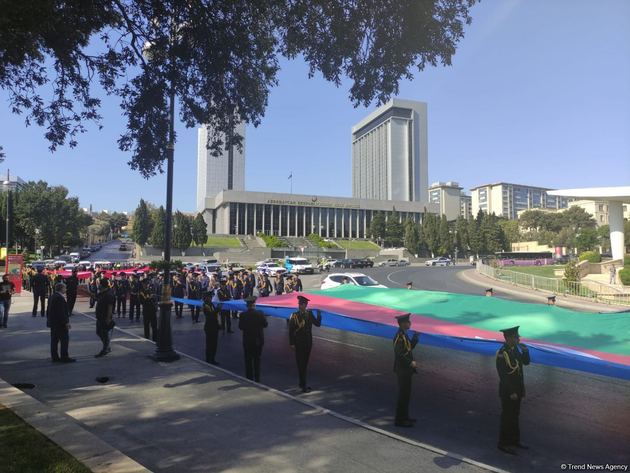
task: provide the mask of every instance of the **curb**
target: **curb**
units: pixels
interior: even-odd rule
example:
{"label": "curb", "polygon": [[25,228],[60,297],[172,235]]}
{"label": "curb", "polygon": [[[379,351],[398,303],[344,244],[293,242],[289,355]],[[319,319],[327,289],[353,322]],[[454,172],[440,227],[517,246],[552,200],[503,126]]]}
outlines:
{"label": "curb", "polygon": [[[507,471],[472,459],[456,453],[443,450],[437,447],[410,439],[389,431],[376,427],[354,418],[346,416],[342,414],[301,398],[261,383],[257,383],[233,372],[209,363],[177,350],[173,350],[179,355],[213,370],[219,371],[235,379],[284,398],[312,408],[317,413],[323,415],[327,415],[355,426],[406,444],[423,449],[427,451],[447,457],[460,462],[492,472],[499,473],[507,473]],[[155,345],[156,343],[116,325],[115,330],[122,332],[124,334]],[[75,314],[83,316],[92,320],[96,320],[94,316],[75,310]]]}
{"label": "curb", "polygon": [[87,467],[94,473],[150,473],[150,470],[133,460],[82,427],[70,416],[55,411],[31,396],[12,386],[0,378],[0,403],[8,408],[35,429]]}

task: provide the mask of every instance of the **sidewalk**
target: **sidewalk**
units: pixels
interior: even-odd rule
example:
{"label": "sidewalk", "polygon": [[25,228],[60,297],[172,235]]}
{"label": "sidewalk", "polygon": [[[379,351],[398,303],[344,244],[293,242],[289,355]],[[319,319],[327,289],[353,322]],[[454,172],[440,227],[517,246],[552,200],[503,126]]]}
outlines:
{"label": "sidewalk", "polygon": [[[493,279],[479,273],[473,268],[461,272],[456,276],[469,283],[477,285],[481,288],[480,295],[483,295],[483,289],[493,287],[496,296],[501,296],[502,293],[527,299],[536,302],[546,304],[547,298],[552,293],[541,291],[537,291],[532,289],[510,284],[506,282]],[[556,306],[582,311],[597,312],[617,312],[629,309],[630,307],[622,305],[615,305],[593,302],[576,297],[559,294],[556,297]]]}
{"label": "sidewalk", "polygon": [[[71,318],[70,353],[78,362],[70,364],[52,364],[49,359],[49,333],[43,318],[30,316],[31,296],[26,292],[22,297],[14,297],[8,329],[0,331],[0,377],[9,383],[33,383],[36,387],[26,391],[52,413],[67,415],[92,434],[150,470],[165,472],[202,472],[211,471],[248,472],[341,471],[345,473],[435,471],[464,472],[501,471],[439,450],[368,427],[283,393],[255,384],[217,368],[186,357],[174,363],[156,363],[149,358],[154,351],[154,344],[122,331],[116,330],[110,356],[100,359],[92,357],[100,348],[93,319],[78,314]],[[108,382],[101,384],[95,380],[99,377],[109,377]],[[4,391],[0,389],[0,403],[5,403]],[[86,308],[85,302],[79,302],[78,311]]]}

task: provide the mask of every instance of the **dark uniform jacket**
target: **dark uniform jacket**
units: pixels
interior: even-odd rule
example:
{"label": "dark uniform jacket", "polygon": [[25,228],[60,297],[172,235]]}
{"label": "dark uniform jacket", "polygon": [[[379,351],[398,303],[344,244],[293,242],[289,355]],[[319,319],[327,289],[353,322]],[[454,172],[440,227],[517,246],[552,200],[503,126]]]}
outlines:
{"label": "dark uniform jacket", "polygon": [[178,298],[184,298],[185,296],[185,286],[180,282],[178,282],[174,284],[172,291],[172,296]]}
{"label": "dark uniform jacket", "polygon": [[70,275],[65,281],[67,294],[74,294],[76,295],[78,287],[79,281],[78,277],[74,275]]}
{"label": "dark uniform jacket", "polygon": [[241,329],[243,333],[243,345],[260,346],[264,345],[264,328],[268,326],[268,323],[262,311],[251,309],[247,309],[246,311],[240,314],[239,321],[239,329]]}
{"label": "dark uniform jacket", "polygon": [[243,285],[241,281],[239,279],[235,278],[233,281],[229,281],[227,285],[230,291],[232,299],[242,299],[243,297]]}
{"label": "dark uniform jacket", "polygon": [[63,331],[67,330],[66,326],[69,322],[68,309],[66,298],[61,293],[55,292],[50,299],[47,313],[48,325],[53,331]]}
{"label": "dark uniform jacket", "polygon": [[321,326],[321,312],[318,318],[313,315],[312,311],[307,309],[303,315],[300,311],[293,312],[289,320],[289,339],[290,345],[308,345],[312,344],[312,325],[319,327]]}
{"label": "dark uniform jacket", "polygon": [[103,290],[99,290],[97,297],[95,312],[97,323],[97,329],[103,329],[107,330],[112,329],[115,324],[112,319],[112,314],[115,303],[115,297],[111,288],[108,288]]}
{"label": "dark uniform jacket", "polygon": [[226,301],[231,299],[231,295],[229,289],[226,287],[221,286],[217,291],[217,296],[220,302],[221,301]]}
{"label": "dark uniform jacket", "polygon": [[411,374],[415,372],[415,369],[410,365],[414,361],[413,350],[418,342],[416,338],[410,340],[405,330],[399,329],[393,341],[395,358],[393,371],[399,374]]}
{"label": "dark uniform jacket", "polygon": [[130,284],[128,280],[124,279],[125,280],[119,280],[115,281],[115,294],[117,298],[126,298],[130,290]]}
{"label": "dark uniform jacket", "polygon": [[520,399],[525,396],[525,391],[523,371],[523,365],[528,365],[530,361],[529,351],[520,351],[518,347],[510,348],[506,343],[496,352],[496,367],[500,378],[499,389],[499,395],[502,397],[510,397],[510,395],[516,393]]}
{"label": "dark uniform jacket", "polygon": [[192,280],[188,285],[188,298],[191,299],[200,300],[202,295],[201,291],[201,287],[200,283],[196,280]]}
{"label": "dark uniform jacket", "polygon": [[32,277],[31,284],[32,292],[39,294],[46,293],[50,287],[50,282],[47,276],[42,273],[38,273]]}
{"label": "dark uniform jacket", "polygon": [[137,280],[132,280],[129,284],[129,288],[131,296],[138,296],[141,288],[141,283]]}
{"label": "dark uniform jacket", "polygon": [[219,321],[218,317],[220,313],[220,304],[215,308],[212,303],[203,303],[203,312],[205,317],[204,330],[205,333],[208,334],[218,331],[219,327]]}

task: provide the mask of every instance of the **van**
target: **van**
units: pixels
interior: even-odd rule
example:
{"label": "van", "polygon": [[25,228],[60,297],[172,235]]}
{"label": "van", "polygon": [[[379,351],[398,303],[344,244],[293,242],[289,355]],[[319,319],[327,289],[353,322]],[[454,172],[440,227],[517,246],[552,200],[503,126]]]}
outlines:
{"label": "van", "polygon": [[314,274],[314,269],[307,258],[300,257],[290,257],[285,260],[285,267],[288,273],[301,274]]}

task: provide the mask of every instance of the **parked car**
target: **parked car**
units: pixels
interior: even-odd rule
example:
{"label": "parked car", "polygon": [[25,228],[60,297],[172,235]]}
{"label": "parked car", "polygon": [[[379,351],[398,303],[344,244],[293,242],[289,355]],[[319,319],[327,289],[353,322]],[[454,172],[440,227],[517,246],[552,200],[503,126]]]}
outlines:
{"label": "parked car", "polygon": [[364,258],[362,259],[358,259],[357,261],[359,265],[358,267],[365,268],[372,268],[374,265],[374,261],[368,258]]}
{"label": "parked car", "polygon": [[448,266],[453,264],[452,260],[446,257],[440,257],[428,260],[425,262],[425,266]]}
{"label": "parked car", "polygon": [[399,260],[398,261],[398,266],[408,266],[410,264],[409,260],[403,258]]}
{"label": "parked car", "polygon": [[334,268],[338,260],[325,260],[321,261],[318,265],[318,269],[321,271],[328,271],[333,268]]}
{"label": "parked car", "polygon": [[270,276],[274,277],[278,274],[283,274],[287,273],[287,269],[274,262],[268,262],[256,267],[257,273],[262,273],[266,272]]}
{"label": "parked car", "polygon": [[90,270],[92,266],[92,263],[89,261],[79,261],[77,264],[80,270]]}
{"label": "parked car", "polygon": [[358,260],[348,259],[341,259],[336,262],[334,266],[338,268],[344,268],[348,269],[355,268],[359,267],[357,261]]}
{"label": "parked car", "polygon": [[360,273],[334,273],[329,275],[321,281],[321,290],[340,286],[344,283],[344,279],[347,278],[349,284],[366,287],[372,287],[385,288],[386,286],[382,285],[367,275]]}
{"label": "parked car", "polygon": [[291,257],[286,259],[285,263],[285,267],[289,273],[298,274],[314,274],[314,269],[312,265],[307,258],[299,257]]}
{"label": "parked car", "polygon": [[78,265],[76,264],[70,263],[63,266],[63,270],[67,271],[71,271],[75,269],[76,267],[78,270]]}
{"label": "parked car", "polygon": [[122,243],[119,247],[119,251],[128,251],[128,248],[126,244],[124,243]]}

